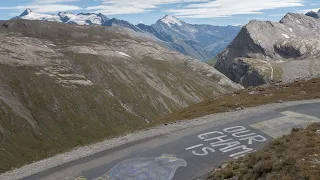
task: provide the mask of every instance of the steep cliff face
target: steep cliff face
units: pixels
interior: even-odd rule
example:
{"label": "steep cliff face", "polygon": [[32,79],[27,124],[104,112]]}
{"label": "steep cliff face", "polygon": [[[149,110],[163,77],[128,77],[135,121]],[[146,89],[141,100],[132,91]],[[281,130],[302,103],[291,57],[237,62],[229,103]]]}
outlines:
{"label": "steep cliff face", "polygon": [[277,80],[288,81],[298,78],[315,75],[319,73],[320,41],[320,23],[319,19],[300,14],[288,13],[279,23],[275,22],[267,22],[252,20],[248,25],[244,26],[236,38],[223,52],[218,55],[218,60],[215,66],[219,71],[226,75],[234,81],[242,84],[246,86],[258,85]]}
{"label": "steep cliff face", "polygon": [[0,102],[0,146],[2,151],[0,158],[2,162],[0,168],[1,172],[9,169],[13,166],[19,166],[21,162],[28,162],[51,155],[71,147],[84,144],[138,128],[157,118],[181,108],[206,99],[237,90],[241,88],[216,70],[206,64],[165,48],[134,33],[117,27],[97,27],[70,25],[54,22],[22,20],[18,19],[5,22],[0,29]]}

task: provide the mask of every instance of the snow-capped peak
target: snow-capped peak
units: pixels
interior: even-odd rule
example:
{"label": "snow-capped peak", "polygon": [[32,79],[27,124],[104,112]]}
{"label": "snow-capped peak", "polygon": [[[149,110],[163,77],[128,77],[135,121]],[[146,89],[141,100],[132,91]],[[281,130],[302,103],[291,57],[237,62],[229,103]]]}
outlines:
{"label": "snow-capped peak", "polygon": [[172,26],[170,25],[175,25],[182,26],[182,22],[178,19],[175,17],[170,15],[166,15],[165,17],[161,19],[162,22],[166,24],[170,27]]}
{"label": "snow-capped peak", "polygon": [[54,21],[72,24],[85,25],[90,25],[92,24],[97,25],[101,25],[106,21],[109,19],[105,16],[99,13],[100,14],[90,13],[82,13],[76,14],[65,12],[60,12],[56,15],[41,14],[34,12],[30,9],[26,9],[18,18],[32,20],[37,20]]}
{"label": "snow-capped peak", "polygon": [[32,11],[32,10],[28,8],[19,16],[25,16],[33,12]]}
{"label": "snow-capped peak", "polygon": [[19,16],[18,17],[18,18],[32,20],[39,20],[54,21],[61,22],[61,21],[60,17],[56,15],[40,14],[32,11],[32,10],[28,8]]}

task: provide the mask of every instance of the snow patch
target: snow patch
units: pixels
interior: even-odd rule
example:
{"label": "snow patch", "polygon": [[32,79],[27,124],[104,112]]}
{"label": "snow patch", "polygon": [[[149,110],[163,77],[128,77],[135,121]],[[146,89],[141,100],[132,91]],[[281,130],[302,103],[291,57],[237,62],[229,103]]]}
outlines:
{"label": "snow patch", "polygon": [[55,15],[40,14],[38,13],[28,11],[29,13],[23,16],[20,16],[20,18],[30,20],[38,20],[53,21],[62,22],[59,16]]}
{"label": "snow patch", "polygon": [[289,31],[292,32],[293,32],[292,28],[289,28]]}
{"label": "snow patch", "polygon": [[128,57],[132,57],[127,54],[126,53],[117,51],[120,55]]}
{"label": "snow patch", "polygon": [[289,39],[291,37],[286,34],[282,34],[285,38]]}
{"label": "snow patch", "polygon": [[100,25],[103,23],[103,19],[96,14],[92,13],[84,14],[78,14],[76,15],[72,13],[59,13],[60,18],[62,19],[66,19],[68,20],[64,22],[67,23],[75,23],[79,25],[89,25],[93,24]]}
{"label": "snow patch", "polygon": [[48,44],[48,46],[51,46],[56,47],[56,45],[54,44]]}
{"label": "snow patch", "polygon": [[176,18],[173,16],[168,15],[161,19],[162,22],[166,24],[170,27],[172,26],[170,25],[175,25],[182,26],[182,25],[181,21]]}
{"label": "snow patch", "polygon": [[76,14],[64,12],[60,12],[56,15],[41,14],[34,12],[30,9],[26,9],[18,18],[30,20],[38,20],[51,21],[55,21],[65,23],[75,24],[82,25],[91,25],[93,24],[98,25],[102,25],[108,18],[105,16],[99,13],[100,14],[90,13],[84,13]]}

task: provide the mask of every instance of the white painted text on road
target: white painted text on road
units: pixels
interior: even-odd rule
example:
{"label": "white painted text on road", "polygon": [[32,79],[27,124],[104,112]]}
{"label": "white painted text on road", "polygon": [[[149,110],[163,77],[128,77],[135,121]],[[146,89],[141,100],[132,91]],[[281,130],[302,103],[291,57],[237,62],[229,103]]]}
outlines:
{"label": "white painted text on road", "polygon": [[221,131],[213,131],[205,133],[198,135],[198,137],[202,142],[196,145],[190,146],[184,150],[190,151],[197,156],[205,156],[211,153],[214,153],[218,151],[224,154],[228,153],[229,157],[234,157],[234,158],[242,156],[255,150],[247,146],[257,143],[262,143],[267,141],[267,138],[261,135],[255,133],[243,126],[235,126],[233,127],[226,128]]}

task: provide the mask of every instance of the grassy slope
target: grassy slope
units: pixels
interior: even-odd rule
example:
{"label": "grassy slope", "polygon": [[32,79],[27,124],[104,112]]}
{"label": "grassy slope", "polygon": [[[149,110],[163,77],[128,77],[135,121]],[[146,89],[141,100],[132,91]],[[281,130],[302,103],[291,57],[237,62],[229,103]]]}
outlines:
{"label": "grassy slope", "polygon": [[299,130],[293,130],[291,134],[277,139],[270,143],[262,149],[246,156],[229,162],[222,167],[211,172],[207,178],[207,180],[220,180],[235,177],[239,179],[253,180],[258,179],[263,180],[267,179],[272,180],[317,180],[320,176],[320,137],[317,131],[320,130],[320,123],[310,125],[307,129]]}
{"label": "grassy slope", "polygon": [[101,90],[96,87],[68,88],[63,87],[47,77],[35,75],[29,68],[13,68],[9,66],[0,66],[1,77],[4,77],[1,81],[9,86],[16,99],[18,99],[27,106],[28,110],[36,122],[37,130],[34,130],[30,124],[23,118],[18,115],[0,99],[0,120],[1,126],[4,130],[0,137],[0,145],[1,149],[0,154],[1,164],[0,169],[2,172],[18,166],[50,156],[76,146],[84,145],[90,143],[128,131],[132,130],[143,125],[140,118],[133,116],[122,108],[117,101]]}
{"label": "grassy slope", "polygon": [[228,111],[237,108],[253,107],[264,104],[277,102],[280,100],[287,101],[291,101],[311,99],[315,99],[320,98],[320,78],[318,78],[305,81],[296,82],[289,84],[268,85],[257,87],[250,87],[247,89],[239,91],[231,95],[226,95],[218,97],[214,99],[205,101],[188,107],[177,111],[171,114],[160,119],[159,121],[166,122],[177,120],[191,119],[211,114]]}

